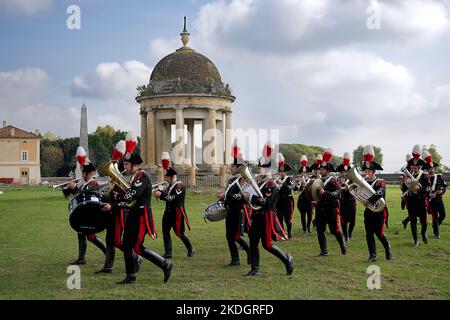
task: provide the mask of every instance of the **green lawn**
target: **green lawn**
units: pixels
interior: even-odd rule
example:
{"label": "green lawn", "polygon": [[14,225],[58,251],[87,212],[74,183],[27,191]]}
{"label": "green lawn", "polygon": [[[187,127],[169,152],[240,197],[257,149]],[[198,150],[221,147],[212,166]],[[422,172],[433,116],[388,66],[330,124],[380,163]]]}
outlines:
{"label": "green lawn", "polygon": [[[102,267],[103,257],[99,250],[89,243],[87,254],[87,264],[81,267],[81,290],[70,290],[66,288],[68,262],[77,256],[77,236],[68,223],[67,202],[59,191],[40,188],[0,188],[0,216],[0,299],[450,299],[450,226],[448,217],[441,229],[441,240],[435,240],[429,223],[429,244],[413,248],[410,230],[404,230],[400,222],[406,213],[400,210],[400,192],[398,187],[390,187],[387,201],[390,211],[390,226],[386,234],[393,248],[393,261],[385,261],[381,243],[377,240],[379,259],[377,263],[382,273],[381,290],[368,290],[366,286],[368,264],[366,260],[368,256],[361,207],[359,207],[355,231],[347,256],[341,256],[335,238],[327,234],[330,256],[326,258],[315,257],[319,251],[316,234],[305,236],[300,232],[299,212],[294,212],[294,240],[277,244],[295,257],[295,270],[293,276],[287,278],[282,262],[261,249],[261,276],[247,278],[243,276],[248,270],[247,265],[231,268],[224,266],[230,261],[226,243],[224,221],[206,224],[203,220],[203,209],[215,200],[212,191],[201,194],[188,193],[186,206],[192,227],[190,236],[196,249],[196,256],[192,259],[186,257],[186,252],[181,242],[174,237],[174,267],[170,281],[164,285],[162,271],[145,260],[136,285],[128,286],[119,286],[114,283],[124,277],[124,264],[121,252],[117,252],[114,274],[108,275],[97,275],[93,272]],[[161,231],[162,203],[154,202],[154,209],[159,235],[155,242],[147,238],[145,245],[160,253],[164,253]],[[450,212],[449,192],[444,197],[447,207]],[[241,250],[241,258],[246,255]]]}

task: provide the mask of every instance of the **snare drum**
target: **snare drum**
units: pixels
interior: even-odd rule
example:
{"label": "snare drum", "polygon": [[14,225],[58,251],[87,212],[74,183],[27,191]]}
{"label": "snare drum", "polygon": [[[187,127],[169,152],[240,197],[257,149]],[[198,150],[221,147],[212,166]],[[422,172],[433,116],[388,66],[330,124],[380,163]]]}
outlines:
{"label": "snare drum", "polygon": [[227,215],[227,211],[225,207],[225,201],[221,200],[214,203],[207,207],[204,213],[204,218],[212,222],[219,221],[225,219]]}
{"label": "snare drum", "polygon": [[101,193],[97,191],[81,191],[69,202],[69,210],[70,214],[69,221],[72,228],[77,232],[90,233],[97,233],[102,231],[109,225],[110,221],[109,213],[101,211],[102,207],[104,206]]}

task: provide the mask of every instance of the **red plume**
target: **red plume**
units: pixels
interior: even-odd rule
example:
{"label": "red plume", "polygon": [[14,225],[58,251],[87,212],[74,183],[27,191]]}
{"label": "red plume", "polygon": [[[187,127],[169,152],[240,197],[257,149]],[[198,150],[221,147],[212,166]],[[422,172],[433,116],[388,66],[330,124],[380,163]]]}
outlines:
{"label": "red plume", "polygon": [[323,162],[328,163],[332,159],[333,155],[333,151],[331,149],[327,149],[324,151],[323,158]]}
{"label": "red plume", "polygon": [[87,158],[85,149],[82,147],[78,147],[76,154],[77,161],[81,164],[80,165],[84,166],[86,163]]}
{"label": "red plume", "polygon": [[274,148],[271,144],[267,143],[266,143],[263,148],[263,149],[262,153],[263,157],[268,158],[270,158],[274,149]]}
{"label": "red plume", "polygon": [[126,144],[126,152],[133,153],[138,143],[137,137],[135,133],[133,131],[129,131],[126,136],[125,142]]}
{"label": "red plume", "polygon": [[168,170],[170,166],[170,162],[171,162],[169,153],[167,152],[162,152],[162,154],[161,156],[163,169]]}
{"label": "red plume", "polygon": [[113,161],[117,161],[121,159],[124,155],[126,151],[126,144],[124,140],[122,140],[118,142],[115,147],[112,155],[112,159]]}

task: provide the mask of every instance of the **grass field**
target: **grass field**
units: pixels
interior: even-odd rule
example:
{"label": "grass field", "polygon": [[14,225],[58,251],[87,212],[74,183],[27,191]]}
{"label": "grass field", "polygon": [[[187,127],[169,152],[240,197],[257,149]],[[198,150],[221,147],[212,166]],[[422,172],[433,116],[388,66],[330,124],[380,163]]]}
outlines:
{"label": "grass field", "polygon": [[[418,248],[413,247],[410,230],[404,230],[400,222],[406,213],[400,210],[400,192],[398,187],[389,187],[387,202],[390,212],[390,228],[385,231],[393,249],[394,258],[386,262],[381,244],[377,239],[379,258],[376,264],[381,268],[381,290],[368,290],[366,284],[368,275],[365,269],[370,265],[366,261],[368,255],[361,207],[358,208],[357,223],[347,256],[341,256],[338,245],[331,235],[327,234],[330,256],[325,258],[316,257],[319,251],[316,234],[304,236],[300,231],[299,214],[296,209],[294,217],[294,240],[277,244],[295,257],[295,271],[291,277],[286,277],[283,263],[261,249],[261,276],[249,278],[242,276],[249,270],[247,265],[231,268],[225,265],[230,261],[226,243],[224,221],[206,224],[203,220],[203,209],[215,200],[212,191],[201,194],[188,193],[186,206],[192,227],[190,236],[196,249],[196,256],[192,259],[186,257],[186,252],[181,242],[174,237],[174,267],[170,281],[164,285],[162,281],[162,271],[145,260],[136,285],[120,287],[114,283],[124,277],[124,265],[122,253],[117,251],[114,274],[97,276],[94,272],[102,267],[104,258],[100,251],[89,243],[87,254],[87,264],[81,267],[81,290],[69,290],[66,286],[67,277],[66,270],[68,263],[77,256],[77,236],[68,223],[67,202],[59,191],[40,188],[0,188],[0,248],[0,299],[240,299],[450,299],[450,227],[448,217],[441,228],[441,240],[434,240],[430,222],[428,232],[430,240],[428,245],[421,243]],[[162,203],[153,201],[159,236],[155,242],[147,238],[145,245],[162,254],[163,246],[161,231]],[[445,196],[446,206],[450,212],[449,192]],[[241,258],[246,256],[241,250]]]}

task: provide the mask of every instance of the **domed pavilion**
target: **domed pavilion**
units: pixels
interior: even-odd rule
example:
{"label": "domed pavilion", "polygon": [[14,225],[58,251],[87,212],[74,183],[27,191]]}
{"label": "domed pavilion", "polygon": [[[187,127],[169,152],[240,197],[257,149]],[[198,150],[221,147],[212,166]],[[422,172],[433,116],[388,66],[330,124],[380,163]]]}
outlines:
{"label": "domed pavilion", "polygon": [[[232,112],[231,108],[235,98],[230,91],[229,85],[222,82],[221,76],[217,68],[211,60],[188,46],[190,34],[186,30],[186,17],[183,31],[180,35],[183,46],[160,60],[154,68],[148,84],[138,87],[139,94],[135,100],[140,104],[141,126],[141,152],[144,164],[154,171],[161,162],[161,153],[166,150],[171,154],[173,163],[178,170],[187,170],[197,166],[201,171],[218,173],[221,164],[230,163],[232,138]],[[202,154],[201,159],[196,159],[196,153],[194,131],[194,126],[202,126]],[[171,137],[174,131],[176,136]]]}

